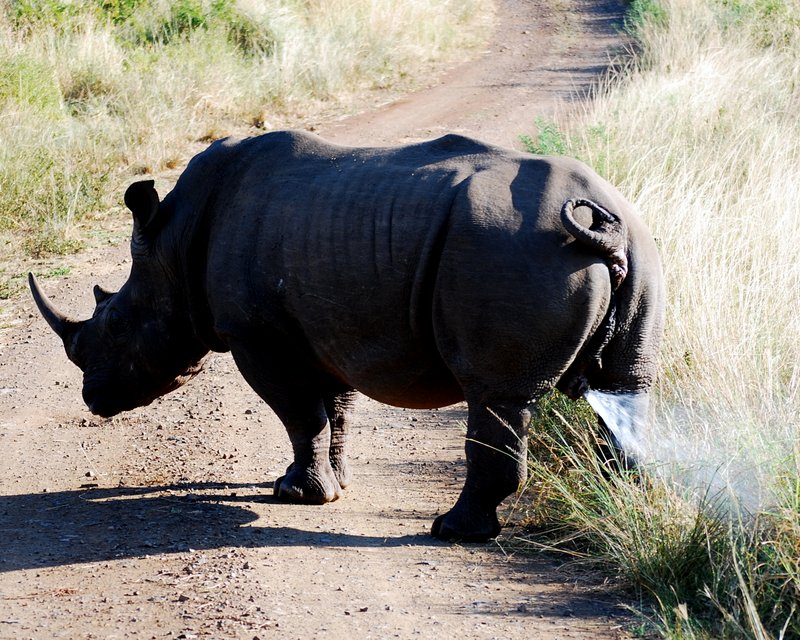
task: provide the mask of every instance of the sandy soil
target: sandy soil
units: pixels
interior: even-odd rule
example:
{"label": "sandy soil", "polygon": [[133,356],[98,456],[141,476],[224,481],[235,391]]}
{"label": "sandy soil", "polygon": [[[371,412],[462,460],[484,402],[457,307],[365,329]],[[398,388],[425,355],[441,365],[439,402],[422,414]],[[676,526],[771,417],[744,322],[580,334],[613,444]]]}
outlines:
{"label": "sandy soil", "polygon": [[[431,411],[399,411],[361,397],[350,445],[356,480],[343,499],[322,507],[286,505],[271,499],[272,482],[290,460],[289,440],[274,416],[242,380],[228,355],[213,356],[206,372],[183,389],[147,407],[104,421],[91,416],[82,404],[80,372],[65,359],[61,345],[24,294],[4,303],[0,333],[0,443],[5,459],[0,471],[0,638],[505,638],[548,639],[625,637],[626,617],[617,600],[589,577],[566,569],[554,560],[511,553],[512,527],[495,543],[465,546],[440,543],[427,535],[432,519],[452,505],[463,482],[463,406]],[[449,71],[431,88],[371,112],[337,121],[308,124],[321,135],[348,144],[394,144],[459,131],[511,147],[539,115],[548,115],[586,90],[621,41],[615,30],[622,10],[619,2],[499,0],[494,40],[478,58]],[[126,279],[129,257],[125,243],[97,248],[69,260],[70,276],[45,280],[44,286],[60,304],[85,318],[93,307],[92,284],[117,287]]]}

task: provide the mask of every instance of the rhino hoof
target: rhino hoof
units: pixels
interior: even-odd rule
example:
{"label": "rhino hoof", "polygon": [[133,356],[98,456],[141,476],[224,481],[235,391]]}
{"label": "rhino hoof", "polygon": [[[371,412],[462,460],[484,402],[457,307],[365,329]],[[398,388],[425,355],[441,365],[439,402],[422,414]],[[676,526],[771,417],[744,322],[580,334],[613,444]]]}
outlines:
{"label": "rhino hoof", "polygon": [[352,473],[349,464],[345,461],[338,462],[334,461],[332,464],[333,473],[341,489],[344,489],[352,483]]}
{"label": "rhino hoof", "polygon": [[310,471],[298,472],[291,467],[287,471],[287,475],[279,477],[274,484],[274,496],[280,500],[292,503],[315,504],[323,504],[337,500],[341,494],[341,487],[331,472],[322,476]]}
{"label": "rhino hoof", "polygon": [[488,514],[480,518],[463,516],[454,509],[436,518],[432,526],[431,533],[436,538],[450,542],[484,542],[497,536],[501,530],[499,522],[495,513]]}

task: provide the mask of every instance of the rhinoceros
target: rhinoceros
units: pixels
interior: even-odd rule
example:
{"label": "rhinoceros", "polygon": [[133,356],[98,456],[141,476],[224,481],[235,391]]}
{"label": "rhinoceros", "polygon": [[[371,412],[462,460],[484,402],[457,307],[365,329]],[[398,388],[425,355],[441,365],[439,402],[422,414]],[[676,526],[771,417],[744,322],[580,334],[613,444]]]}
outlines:
{"label": "rhinoceros", "polygon": [[609,405],[625,406],[629,418],[611,426],[619,446],[633,448],[656,370],[664,301],[661,267],[653,239],[631,205],[612,186],[577,160],[515,152],[456,135],[396,148],[355,148],[333,145],[307,132],[283,131],[250,138],[220,140],[192,159],[172,190],[161,202],[151,180],[134,182],[123,198],[133,215],[132,266],[128,280],[116,294],[95,287],[96,308],[90,320],[75,321],[56,310],[31,274],[30,287],[41,313],[63,341],[68,358],[84,371],[83,397],[91,412],[106,417],[150,403],[198,374],[208,353],[230,351],[242,375],[285,425],[295,460],[274,484],[274,495],[289,502],[324,503],[338,499],[352,477],[345,453],[348,418],[357,391],[383,403],[408,408],[432,408],[467,401],[466,481],[453,509],[435,519],[431,534],[443,539],[484,540],[499,534],[497,505],[521,486],[526,476],[526,436],[533,403],[556,387],[576,398],[591,389]]}

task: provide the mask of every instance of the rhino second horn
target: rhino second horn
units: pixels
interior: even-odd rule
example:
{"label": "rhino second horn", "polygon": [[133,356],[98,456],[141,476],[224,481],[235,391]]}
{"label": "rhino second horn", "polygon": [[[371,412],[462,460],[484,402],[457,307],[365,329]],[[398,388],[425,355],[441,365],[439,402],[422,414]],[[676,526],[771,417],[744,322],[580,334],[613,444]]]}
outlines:
{"label": "rhino second horn", "polygon": [[65,347],[68,338],[77,328],[80,323],[73,321],[57,310],[46,295],[41,289],[35,276],[29,272],[28,277],[29,285],[34,299],[41,314],[56,334],[65,342]]}

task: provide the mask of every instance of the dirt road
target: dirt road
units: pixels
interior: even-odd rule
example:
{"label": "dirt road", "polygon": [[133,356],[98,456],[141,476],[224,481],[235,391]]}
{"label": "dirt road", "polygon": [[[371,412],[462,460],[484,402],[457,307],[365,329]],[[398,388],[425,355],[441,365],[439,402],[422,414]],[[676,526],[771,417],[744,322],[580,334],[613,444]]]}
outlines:
{"label": "dirt road", "polygon": [[[0,562],[0,638],[507,638],[617,638],[625,619],[614,598],[550,560],[503,553],[504,542],[465,546],[440,543],[427,535],[434,516],[452,506],[463,480],[463,406],[435,411],[402,411],[361,398],[351,445],[356,482],[338,502],[322,507],[286,505],[271,499],[271,484],[291,457],[288,439],[274,416],[241,379],[228,355],[213,356],[207,371],[183,389],[147,407],[105,421],[92,417],[82,404],[80,372],[66,361],[60,343],[36,314],[27,295],[4,303],[0,333]],[[314,123],[314,129],[333,140],[362,144],[393,144],[457,131],[509,146],[530,127],[536,115],[553,113],[557,101],[584,89],[607,62],[609,49],[620,45],[613,26],[621,18],[620,4],[574,0],[499,0],[495,37],[480,58],[450,70],[436,86],[370,113],[335,122]],[[69,261],[69,277],[46,279],[44,286],[62,306],[85,318],[93,307],[91,285],[118,286],[126,278],[129,260],[125,243],[92,250]],[[160,181],[162,194],[172,185]]]}

